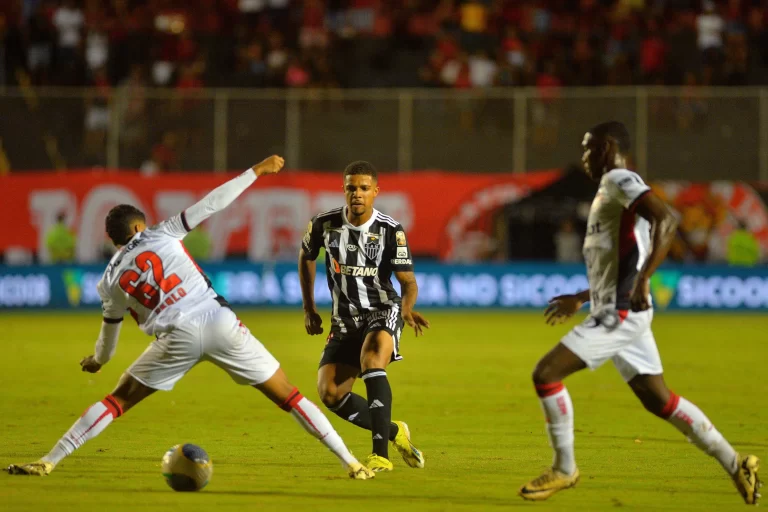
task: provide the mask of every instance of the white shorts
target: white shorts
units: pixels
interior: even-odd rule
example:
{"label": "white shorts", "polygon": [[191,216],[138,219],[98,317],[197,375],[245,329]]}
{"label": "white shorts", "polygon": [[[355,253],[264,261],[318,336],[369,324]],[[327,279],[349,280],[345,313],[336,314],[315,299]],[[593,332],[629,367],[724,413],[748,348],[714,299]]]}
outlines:
{"label": "white shorts", "polygon": [[583,360],[590,369],[595,370],[610,358],[626,383],[638,375],[658,375],[663,373],[661,360],[651,328],[653,310],[648,310],[637,313],[630,312],[626,318],[611,328],[598,321],[591,315],[582,323],[574,328],[561,340],[562,344]]}
{"label": "white shorts", "polygon": [[279,363],[271,354],[250,332],[230,309],[219,307],[189,319],[169,333],[161,334],[128,369],[128,373],[141,383],[153,389],[168,391],[192,368],[201,361],[209,361],[226,371],[236,383],[247,385],[261,384],[273,376],[279,367]]}

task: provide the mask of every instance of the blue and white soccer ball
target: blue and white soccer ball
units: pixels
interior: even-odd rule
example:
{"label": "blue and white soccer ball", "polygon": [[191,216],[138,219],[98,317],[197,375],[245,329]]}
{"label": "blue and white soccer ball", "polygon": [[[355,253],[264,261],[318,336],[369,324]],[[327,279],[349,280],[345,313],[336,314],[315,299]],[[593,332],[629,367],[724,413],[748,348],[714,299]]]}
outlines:
{"label": "blue and white soccer ball", "polygon": [[197,491],[202,489],[209,483],[213,470],[212,463],[207,453],[197,445],[187,443],[187,444],[173,446],[164,455],[162,461],[162,472],[168,485],[176,491],[183,492]]}

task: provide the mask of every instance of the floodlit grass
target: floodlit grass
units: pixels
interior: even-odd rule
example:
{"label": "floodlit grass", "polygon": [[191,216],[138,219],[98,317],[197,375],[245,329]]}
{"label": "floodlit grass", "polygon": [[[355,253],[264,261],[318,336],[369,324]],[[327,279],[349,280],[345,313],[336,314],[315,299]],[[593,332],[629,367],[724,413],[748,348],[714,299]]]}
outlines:
{"label": "floodlit grass", "polygon": [[[519,486],[542,471],[550,461],[542,414],[529,377],[536,361],[569,327],[545,327],[540,314],[499,312],[430,312],[433,327],[422,339],[406,333],[401,347],[406,360],[389,367],[394,396],[394,418],[408,421],[416,444],[427,454],[425,470],[408,469],[394,451],[395,472],[362,482],[348,480],[335,458],[291,419],[254,390],[233,384],[224,372],[207,363],[199,365],[169,393],[158,393],[124,416],[44,478],[0,476],[0,510],[19,511],[313,510],[484,510],[514,507],[541,510],[742,510],[743,503],[719,465],[684,440],[675,429],[645,412],[610,364],[594,373],[586,371],[567,380],[576,411],[576,452],[583,479],[578,486],[543,503],[525,503],[515,495]],[[0,464],[27,462],[44,455],[85,408],[111,391],[121,373],[151,340],[127,320],[116,357],[97,375],[82,373],[77,362],[92,351],[101,321],[96,311],[92,314],[0,314],[0,334],[5,351],[0,366]],[[697,403],[738,450],[768,456],[768,410],[765,406],[768,320],[763,316],[661,314],[656,314],[655,329],[671,389]],[[241,311],[240,317],[281,362],[290,379],[311,399],[319,404],[315,389],[316,367],[325,338],[305,336],[301,311]],[[206,448],[214,463],[214,476],[204,492],[188,494],[173,493],[160,475],[160,459],[168,446],[190,441]],[[370,451],[370,435],[330,414],[331,421],[353,451],[362,458]]]}

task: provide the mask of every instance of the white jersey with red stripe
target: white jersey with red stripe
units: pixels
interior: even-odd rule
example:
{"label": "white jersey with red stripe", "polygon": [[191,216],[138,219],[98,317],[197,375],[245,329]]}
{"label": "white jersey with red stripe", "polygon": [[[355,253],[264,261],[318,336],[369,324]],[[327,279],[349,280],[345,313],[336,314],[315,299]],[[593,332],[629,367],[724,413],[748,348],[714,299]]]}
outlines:
{"label": "white jersey with red stripe", "polygon": [[214,291],[209,280],[187,252],[181,241],[188,232],[184,212],[138,233],[114,255],[106,269],[98,287],[105,319],[121,319],[127,310],[146,334],[153,335],[171,331],[185,319],[226,303]]}
{"label": "white jersey with red stripe", "polygon": [[651,190],[639,175],[627,169],[614,169],[603,175],[589,213],[587,231],[583,248],[590,288],[590,304],[593,315],[608,310],[626,310],[630,309],[629,296],[636,276],[648,255],[650,246],[650,225],[646,220],[636,214],[634,208],[637,201]]}

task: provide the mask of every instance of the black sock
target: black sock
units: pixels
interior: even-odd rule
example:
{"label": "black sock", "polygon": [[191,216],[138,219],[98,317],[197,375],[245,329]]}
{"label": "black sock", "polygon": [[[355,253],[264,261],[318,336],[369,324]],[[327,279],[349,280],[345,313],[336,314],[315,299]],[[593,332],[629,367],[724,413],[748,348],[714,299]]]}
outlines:
{"label": "black sock", "polygon": [[373,368],[362,372],[362,378],[366,386],[373,444],[373,453],[388,459],[388,439],[390,433],[392,394],[385,369],[379,368]]}
{"label": "black sock", "polygon": [[[336,405],[328,408],[341,418],[357,426],[371,431],[371,418],[368,406],[368,401],[361,396],[350,392]],[[390,422],[390,426],[388,439],[391,441],[395,439],[399,429],[396,424]]]}

